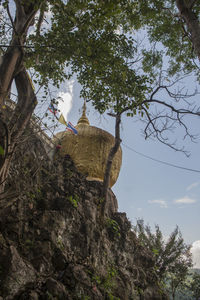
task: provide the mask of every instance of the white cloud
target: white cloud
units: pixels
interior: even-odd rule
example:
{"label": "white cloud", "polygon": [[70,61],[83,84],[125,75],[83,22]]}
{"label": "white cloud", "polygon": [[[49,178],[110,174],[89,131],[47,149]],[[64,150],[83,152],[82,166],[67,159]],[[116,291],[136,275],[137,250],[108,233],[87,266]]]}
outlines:
{"label": "white cloud", "polygon": [[161,208],[167,208],[167,202],[165,200],[161,199],[156,199],[158,200],[149,200],[148,202],[151,204],[159,204]]}
{"label": "white cloud", "polygon": [[58,108],[65,118],[66,122],[67,121],[68,115],[72,107],[73,93],[73,88],[74,80],[70,80],[68,84],[67,91],[65,92],[59,92],[58,95],[61,99],[60,99],[58,104]]}
{"label": "white cloud", "polygon": [[192,245],[191,250],[193,260],[194,268],[200,268],[200,240],[195,241]]}
{"label": "white cloud", "polygon": [[187,196],[177,199],[174,200],[174,203],[179,204],[192,204],[196,202],[197,202],[197,200],[189,197]]}
{"label": "white cloud", "polygon": [[200,185],[200,182],[195,182],[193,183],[186,188],[187,191],[189,191],[196,187]]}

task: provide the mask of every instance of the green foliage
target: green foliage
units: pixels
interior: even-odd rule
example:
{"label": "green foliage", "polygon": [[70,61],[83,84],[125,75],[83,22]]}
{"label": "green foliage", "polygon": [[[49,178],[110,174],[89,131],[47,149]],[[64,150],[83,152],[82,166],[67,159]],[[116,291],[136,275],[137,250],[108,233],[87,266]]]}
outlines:
{"label": "green foliage", "polygon": [[[168,69],[169,75],[173,75],[178,72],[184,69],[185,72],[191,72],[192,70],[196,71],[197,75],[199,73],[197,65],[198,63],[195,59],[196,57],[191,40],[191,35],[188,31],[184,19],[180,18],[180,13],[176,5],[176,1],[170,0],[163,1],[153,0],[146,0],[144,1],[140,1],[140,4],[138,4],[138,16],[136,16],[139,20],[140,27],[144,27],[147,32],[148,37],[149,41],[153,43],[154,48],[161,49],[161,44],[163,51],[163,55],[165,55],[165,60],[168,60]],[[195,19],[199,19],[200,13],[200,6],[198,5],[198,1],[194,1],[194,5],[189,14],[194,13]]]}
{"label": "green foliage", "polygon": [[56,298],[48,291],[47,290],[46,295],[48,300],[53,300],[58,299]]}
{"label": "green foliage", "polygon": [[56,243],[57,243],[58,248],[62,251],[64,251],[64,244],[61,236],[58,236],[57,239]]}
{"label": "green foliage", "polygon": [[108,293],[108,295],[110,300],[113,299],[117,300],[112,294],[112,289],[114,288],[115,284],[115,279],[117,275],[117,270],[112,266],[108,269],[106,277],[103,279],[102,284],[104,288]]}
{"label": "green foliage", "polygon": [[151,77],[151,81],[149,82],[153,83],[153,79],[157,79],[156,78],[162,68],[163,62],[162,56],[163,58],[163,51],[159,51],[155,49],[153,49],[147,50],[146,49],[142,50],[143,59],[142,62],[143,71],[146,73]]}
{"label": "green foliage", "polygon": [[167,289],[172,296],[173,299],[175,299],[175,296],[178,290],[182,290],[183,291],[186,285],[186,281],[189,273],[189,269],[191,266],[192,265],[191,260],[191,256],[188,252],[187,256],[177,258],[176,260],[170,268],[166,275],[165,280],[166,283],[168,283],[167,288]]}
{"label": "green foliage", "polygon": [[147,249],[153,254],[154,260],[154,265],[153,270],[158,279],[162,282],[168,277],[176,285],[185,279],[189,269],[192,265],[192,262],[190,250],[190,246],[186,245],[177,226],[166,242],[164,239],[162,233],[158,225],[155,225],[155,232],[153,233],[149,225],[144,226],[144,220],[138,220],[136,226],[134,226],[134,229],[142,246]]}
{"label": "green foliage", "polygon": [[26,192],[26,194],[31,200],[35,200],[36,198],[36,194],[32,192]]}
{"label": "green foliage", "polygon": [[[145,93],[149,91],[150,87],[150,77],[136,71],[134,67],[130,64],[130,60],[134,59],[137,51],[137,42],[132,36],[132,26],[138,27],[139,24],[133,24],[132,14],[137,11],[137,1],[93,1],[89,0],[83,1],[73,1],[51,0],[49,6],[45,4],[41,7],[40,12],[43,11],[45,17],[49,9],[51,13],[51,18],[48,22],[49,26],[43,27],[42,25],[40,32],[37,31],[28,35],[24,49],[25,55],[25,64],[27,68],[35,71],[33,81],[44,87],[44,97],[48,95],[48,84],[53,83],[57,88],[65,80],[70,78],[75,72],[79,82],[82,86],[81,95],[88,100],[92,100],[93,105],[100,113],[104,113],[107,109],[121,113],[124,109],[132,111],[130,117],[140,112],[139,105],[144,99]],[[36,18],[35,23],[36,29],[38,24],[38,18]],[[34,5],[34,10],[39,7]],[[5,40],[3,33],[2,40]]]}
{"label": "green foliage", "polygon": [[68,167],[65,171],[66,176],[69,180],[73,175],[73,173]]}
{"label": "green foliage", "polygon": [[[58,87],[65,79],[69,79],[75,72],[78,80],[82,87],[81,95],[87,100],[91,100],[94,106],[100,113],[104,113],[108,109],[115,113],[121,113],[126,109],[128,117],[140,114],[143,118],[143,111],[141,104],[151,90],[151,86],[162,67],[162,57],[166,55],[169,63],[169,74],[172,75],[184,66],[187,71],[195,68],[191,43],[189,39],[183,37],[183,25],[179,18],[174,17],[177,13],[175,1],[168,0],[163,3],[157,0],[133,1],[116,0],[102,1],[93,1],[89,0],[77,1],[50,0],[49,5],[46,1],[39,10],[44,13],[44,24],[48,22],[48,26],[42,26],[40,30],[28,35],[24,50],[25,64],[27,68],[35,71],[34,81],[44,87],[44,94],[48,96],[48,84],[52,83]],[[140,52],[137,41],[141,28],[148,34],[148,38]],[[1,36],[2,41],[6,40],[7,31],[3,30]],[[35,10],[39,9],[40,0],[33,4]],[[195,3],[194,8],[196,14],[199,15],[199,8]],[[51,13],[50,20],[47,20],[47,11]],[[36,29],[40,19],[35,18]],[[160,51],[160,42],[164,47]],[[5,27],[4,22],[0,22]]]}
{"label": "green foliage", "polygon": [[91,297],[82,293],[82,292],[78,293],[76,295],[77,298],[75,299],[80,300],[91,300]]}
{"label": "green foliage", "polygon": [[0,155],[4,155],[4,150],[2,146],[0,144]]}
{"label": "green foliage", "polygon": [[100,277],[100,276],[95,274],[91,274],[92,281],[96,284],[102,289],[106,292],[109,300],[118,300],[120,299],[114,296],[113,295],[113,289],[115,286],[116,282],[117,272],[116,268],[112,265],[111,264],[108,268],[107,273],[105,277]]}
{"label": "green foliage", "polygon": [[[192,281],[193,283],[193,278],[194,274],[195,274],[199,275],[197,271],[200,269],[190,269],[184,281],[181,282],[176,288],[176,290],[174,295],[176,300],[190,300],[188,299],[194,300],[196,299],[193,293],[193,287],[191,287]],[[167,290],[171,300],[172,297],[173,299],[172,289],[170,286],[171,282],[166,279],[165,284],[165,289]],[[197,282],[199,283],[198,280]]]}
{"label": "green foliage", "polygon": [[75,208],[79,207],[78,206],[78,203],[80,199],[79,199],[78,195],[74,194],[73,196],[71,195],[67,197],[67,198],[73,206]]}
{"label": "green foliage", "polygon": [[42,192],[39,187],[38,189],[37,187],[33,189],[31,186],[31,191],[27,191],[26,194],[26,195],[29,199],[31,203],[31,201],[39,200],[41,199],[43,195],[42,196]]}
{"label": "green foliage", "polygon": [[189,289],[192,293],[192,294],[195,299],[199,299],[200,297],[200,274],[199,274],[195,272],[194,272],[192,277],[191,282],[189,285]]}
{"label": "green foliage", "polygon": [[109,218],[107,218],[106,223],[107,227],[111,229],[115,237],[115,238],[119,238],[121,236],[120,232],[120,228],[118,223],[114,220]]}
{"label": "green foliage", "polygon": [[105,201],[104,197],[102,197],[98,199],[98,204],[100,205]]}
{"label": "green foliage", "polygon": [[30,248],[31,250],[34,246],[34,241],[29,239],[26,239],[24,242],[24,247],[29,250]]}
{"label": "green foliage", "polygon": [[152,252],[154,256],[158,256],[159,254],[159,250],[157,249],[152,249]]}
{"label": "green foliage", "polygon": [[[34,34],[29,35],[28,44],[32,47],[27,51],[26,62],[27,67],[33,67],[37,72],[37,77],[40,84],[46,84],[49,79],[53,81],[56,86],[66,78],[69,79],[73,72],[77,72],[79,80],[89,87],[91,87],[90,78],[90,74],[97,79],[101,74],[104,69],[108,70],[113,68],[116,62],[118,69],[124,65],[124,58],[131,57],[133,52],[132,39],[127,37],[123,34],[118,35],[115,31],[121,25],[126,31],[128,22],[127,9],[130,9],[131,4],[125,4],[124,1],[109,1],[108,3],[85,0],[84,2],[76,1],[51,1],[51,27],[47,30],[41,31],[40,35]],[[35,57],[39,57],[40,64],[35,65]],[[71,66],[67,74],[65,68]]]}
{"label": "green foliage", "polygon": [[83,300],[89,300],[92,299],[88,296],[83,296]]}
{"label": "green foliage", "polygon": [[[27,28],[28,36],[25,31],[20,34],[24,37],[20,41],[23,51],[23,59],[22,63],[33,75],[32,81],[42,87],[43,95],[43,100],[49,96],[53,102],[57,101],[49,90],[49,85],[59,88],[62,82],[70,79],[74,74],[81,85],[81,96],[92,103],[101,114],[109,110],[112,116],[121,116],[125,111],[130,118],[138,114],[142,119],[145,114],[149,122],[144,129],[146,137],[156,137],[162,142],[173,147],[165,133],[174,127],[174,117],[178,124],[184,128],[180,116],[172,113],[161,114],[162,109],[152,105],[157,113],[148,114],[150,99],[153,90],[158,84],[162,85],[163,81],[159,77],[163,64],[167,66],[168,72],[165,79],[183,69],[187,71],[197,70],[192,47],[189,39],[183,35],[183,20],[175,16],[177,12],[175,1],[146,0],[142,1],[134,0],[127,1],[123,0],[96,1],[90,0],[67,0],[31,1],[19,1],[25,11],[30,11],[32,16],[37,11],[38,13],[31,24],[32,28]],[[3,52],[16,50],[6,44],[18,38],[7,13],[7,0],[0,21],[0,42],[6,46],[1,48]],[[200,10],[195,2],[193,9],[198,18]],[[168,103],[166,106],[164,101],[157,101],[158,106],[162,103],[166,109],[172,107]],[[144,44],[140,47],[140,41],[144,35]],[[189,135],[186,127],[186,137]],[[75,202],[71,199],[72,203],[76,206]],[[167,62],[163,61],[164,55]],[[171,119],[173,126],[169,124]],[[175,95],[168,92],[168,95]],[[13,20],[18,19],[13,16]],[[25,116],[27,112],[25,108]]]}

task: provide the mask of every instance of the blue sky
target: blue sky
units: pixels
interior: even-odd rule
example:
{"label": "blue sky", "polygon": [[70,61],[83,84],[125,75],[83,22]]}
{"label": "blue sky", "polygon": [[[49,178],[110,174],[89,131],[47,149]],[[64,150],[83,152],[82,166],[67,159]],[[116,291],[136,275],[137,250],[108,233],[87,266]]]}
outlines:
{"label": "blue sky", "polygon": [[[200,238],[198,229],[200,224],[200,220],[198,216],[200,204],[199,202],[200,188],[200,174],[182,170],[163,165],[140,156],[123,147],[123,152],[123,164],[119,180],[114,188],[119,200],[119,208],[126,211],[128,216],[132,220],[142,217],[145,221],[151,225],[158,223],[165,235],[169,234],[177,224],[180,228],[185,239],[190,243]],[[124,143],[145,154],[160,160],[166,161],[170,163],[200,170],[200,163],[198,157],[199,144],[191,144],[187,146],[192,152],[190,158],[186,158],[182,153],[177,153],[156,141],[145,141],[140,132],[140,123],[136,124],[131,120],[124,120],[124,128],[126,128],[122,134],[122,139]]]}

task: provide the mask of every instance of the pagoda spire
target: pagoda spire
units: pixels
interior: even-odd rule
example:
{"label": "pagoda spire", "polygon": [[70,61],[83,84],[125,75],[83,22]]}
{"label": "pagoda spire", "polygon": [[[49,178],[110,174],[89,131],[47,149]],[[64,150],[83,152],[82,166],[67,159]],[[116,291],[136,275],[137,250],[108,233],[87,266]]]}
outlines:
{"label": "pagoda spire", "polygon": [[83,124],[86,125],[90,125],[89,121],[86,115],[86,100],[84,100],[84,102],[82,110],[82,115],[80,119],[78,121],[77,125]]}

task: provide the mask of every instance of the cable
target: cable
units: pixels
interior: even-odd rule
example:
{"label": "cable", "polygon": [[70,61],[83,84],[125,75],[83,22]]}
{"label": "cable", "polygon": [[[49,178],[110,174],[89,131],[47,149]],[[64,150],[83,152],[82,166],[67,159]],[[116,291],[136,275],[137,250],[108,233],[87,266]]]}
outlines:
{"label": "cable", "polygon": [[200,170],[193,169],[180,166],[172,164],[173,163],[170,163],[156,159],[152,157],[139,152],[128,146],[123,143],[122,144],[123,146],[139,155],[149,159],[160,163],[166,165],[176,168],[184,170],[193,172],[200,173]]}

